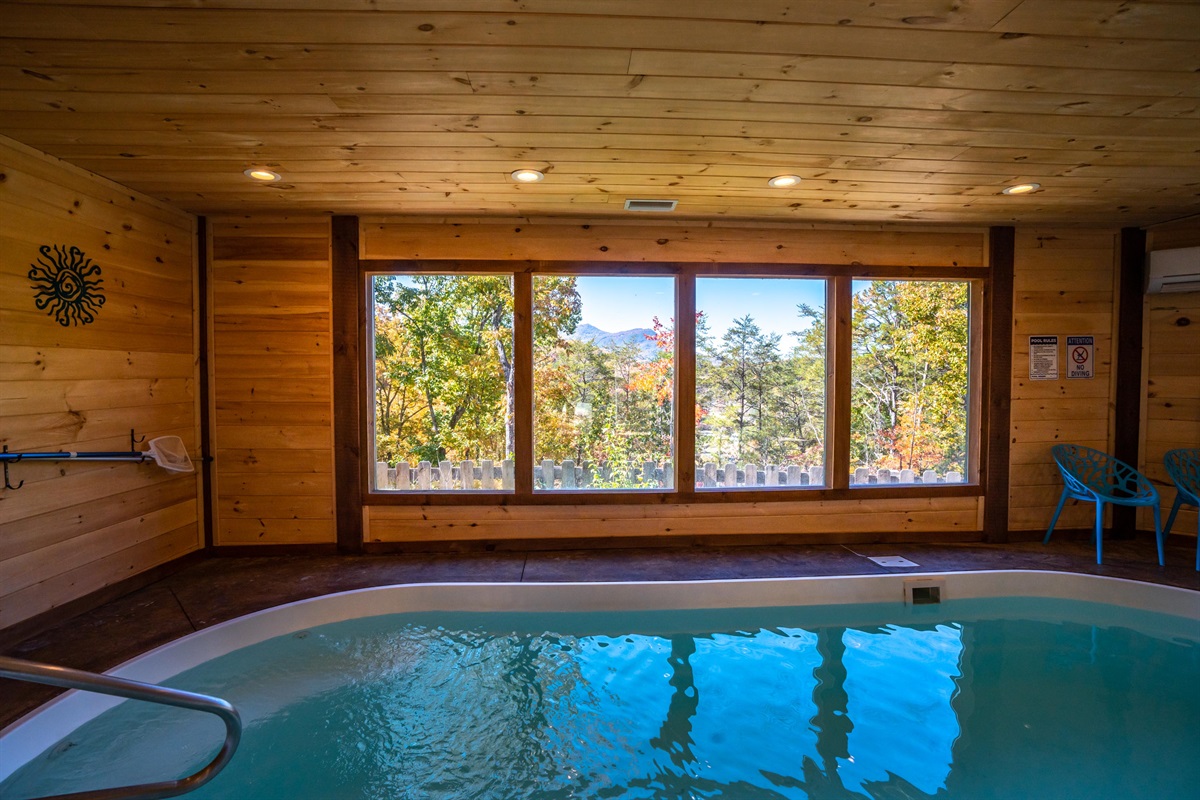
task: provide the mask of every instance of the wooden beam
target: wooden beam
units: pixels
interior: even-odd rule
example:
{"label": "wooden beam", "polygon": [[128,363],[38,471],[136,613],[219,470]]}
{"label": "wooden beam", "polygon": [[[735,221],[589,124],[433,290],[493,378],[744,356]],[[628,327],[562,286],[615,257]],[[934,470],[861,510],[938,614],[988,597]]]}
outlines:
{"label": "wooden beam", "polygon": [[827,281],[827,349],[826,364],[828,371],[826,385],[826,460],[829,471],[826,477],[826,486],[834,490],[844,490],[849,488],[851,420],[852,320],[852,279],[847,276],[840,276]]}
{"label": "wooden beam", "polygon": [[986,401],[984,472],[982,479],[985,490],[984,531],[986,542],[1002,543],[1008,542],[1009,509],[1012,343],[1015,247],[1015,229],[1010,226],[995,226],[989,230],[988,245],[990,272],[988,289],[985,375],[987,396]]}
{"label": "wooden beam", "polygon": [[360,378],[361,337],[366,334],[361,319],[361,306],[364,294],[358,259],[359,222],[356,216],[333,216],[332,223],[333,403],[334,411],[335,513],[338,549],[343,552],[361,552],[363,543],[362,520],[362,489],[365,478],[363,451],[364,432],[362,424]]}
{"label": "wooden beam", "polygon": [[514,478],[514,492],[519,497],[530,497],[533,493],[533,466],[535,462],[533,377],[533,277],[529,271],[515,273],[513,278],[514,336],[514,404],[513,421],[515,433],[514,452],[513,456],[516,466]]}
{"label": "wooden beam", "polygon": [[205,548],[212,548],[214,544],[214,523],[215,513],[213,485],[214,474],[213,463],[214,444],[212,424],[211,363],[210,358],[212,330],[210,322],[211,299],[209,294],[211,283],[209,252],[209,232],[206,217],[200,216],[197,220],[197,313],[199,320],[198,353],[198,393],[200,440],[199,456],[202,490],[203,538]]}
{"label": "wooden beam", "polygon": [[675,417],[675,492],[684,499],[695,495],[696,435],[696,420],[694,411],[696,404],[696,277],[694,272],[683,271],[675,279]]}
{"label": "wooden beam", "polygon": [[[1115,349],[1116,373],[1114,400],[1114,427],[1113,456],[1136,468],[1139,463],[1139,445],[1142,381],[1143,314],[1144,307],[1143,290],[1146,233],[1141,228],[1121,228],[1119,248],[1119,282],[1117,340]],[[1136,527],[1137,507],[1113,505],[1112,532],[1121,537],[1132,537]]]}

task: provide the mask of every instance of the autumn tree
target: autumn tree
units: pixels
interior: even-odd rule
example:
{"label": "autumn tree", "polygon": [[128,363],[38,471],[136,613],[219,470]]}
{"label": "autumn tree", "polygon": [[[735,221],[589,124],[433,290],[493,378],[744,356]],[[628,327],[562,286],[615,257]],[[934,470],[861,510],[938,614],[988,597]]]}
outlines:
{"label": "autumn tree", "polygon": [[[513,301],[510,276],[412,275],[375,278],[375,412],[377,457],[385,461],[505,459],[515,451],[514,410]],[[968,283],[933,281],[873,281],[855,284],[852,309],[851,462],[877,468],[947,471],[965,469],[967,445]],[[637,339],[602,346],[573,336],[581,317],[581,300],[573,277],[539,275],[534,278],[533,351],[534,437],[537,459],[570,460],[612,470],[614,488],[642,461],[670,461],[674,451],[674,323],[653,319],[653,330]],[[708,318],[697,314],[696,408],[698,461],[812,466],[824,463],[826,447],[826,322],[824,310],[799,303],[792,320],[772,320],[795,328],[786,335],[764,330],[750,313],[734,320],[724,332],[710,332]]]}
{"label": "autumn tree", "polygon": [[[515,446],[514,417],[513,301],[510,276],[465,276],[418,274],[378,276],[374,280],[376,381],[376,441],[378,457],[435,461],[442,459],[489,458],[500,460],[510,456]],[[580,303],[572,278],[554,277],[537,283],[534,300],[539,322],[534,327],[535,340],[558,341],[578,324]]]}
{"label": "autumn tree", "polygon": [[939,281],[872,281],[855,293],[853,303],[851,463],[896,469],[962,471],[966,462],[967,396],[969,342],[968,309],[969,288],[967,283]]}
{"label": "autumn tree", "polygon": [[650,460],[658,464],[671,459],[673,448],[673,330],[655,320],[655,333],[647,337],[655,344],[654,355],[648,358],[638,340],[602,347],[591,341],[574,340],[536,359],[535,387],[536,395],[535,432],[538,459],[570,459],[611,473],[610,484],[595,483],[598,488],[634,488],[625,477],[633,467]]}

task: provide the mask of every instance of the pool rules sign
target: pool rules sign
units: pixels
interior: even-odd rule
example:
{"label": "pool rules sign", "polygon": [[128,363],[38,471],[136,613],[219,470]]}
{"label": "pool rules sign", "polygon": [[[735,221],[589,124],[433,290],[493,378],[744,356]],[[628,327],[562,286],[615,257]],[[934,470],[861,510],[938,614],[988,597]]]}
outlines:
{"label": "pool rules sign", "polygon": [[[1031,380],[1058,380],[1060,376],[1060,365],[1059,336],[1054,335],[1029,336],[1029,376]],[[1066,336],[1066,379],[1094,379],[1094,336],[1087,336]]]}
{"label": "pool rules sign", "polygon": [[1058,347],[1058,336],[1054,335],[1029,336],[1029,376],[1031,380],[1057,380],[1059,376]]}
{"label": "pool rules sign", "polygon": [[1090,379],[1094,377],[1094,336],[1066,336],[1067,367],[1067,379]]}

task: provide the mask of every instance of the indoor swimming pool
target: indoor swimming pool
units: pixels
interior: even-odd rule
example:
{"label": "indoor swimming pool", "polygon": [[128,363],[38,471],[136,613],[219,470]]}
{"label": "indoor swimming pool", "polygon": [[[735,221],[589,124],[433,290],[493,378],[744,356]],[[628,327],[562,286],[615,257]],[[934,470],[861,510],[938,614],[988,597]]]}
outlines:
{"label": "indoor swimming pool", "polygon": [[[1185,798],[1200,784],[1200,612],[1197,593],[1086,576],[1023,572],[945,575],[907,581],[901,576],[708,583],[390,587],[309,600],[217,626],[127,664],[128,677],[170,673],[167,685],[221,696],[238,706],[246,726],[241,748],[222,774],[190,796],[201,798],[988,798]],[[0,747],[24,765],[0,784],[0,797],[20,798],[183,776],[209,760],[222,739],[221,723],[193,713],[128,702],[107,710],[73,695],[4,732]],[[924,582],[937,588],[938,604],[905,603],[906,590]]]}

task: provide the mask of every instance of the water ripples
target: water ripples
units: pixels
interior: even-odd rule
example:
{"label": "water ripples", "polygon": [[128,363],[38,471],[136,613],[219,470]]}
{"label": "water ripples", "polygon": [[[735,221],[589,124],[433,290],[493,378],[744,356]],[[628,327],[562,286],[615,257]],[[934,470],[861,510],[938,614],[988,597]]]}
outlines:
{"label": "water ripples", "polygon": [[[255,645],[183,674],[170,684],[224,695],[241,708],[248,723],[242,749],[220,777],[194,798],[362,800],[481,798],[884,798],[1171,797],[1200,785],[1195,719],[1200,712],[1200,649],[1193,640],[1139,635],[1125,628],[999,619],[922,619],[864,625],[806,624],[810,609],[767,612],[760,628],[740,618],[705,628],[696,614],[664,614],[633,622],[570,620],[552,615],[421,614],[340,623]],[[184,715],[128,704],[88,724],[41,764],[29,765],[1,788],[6,799],[128,781],[128,752],[150,753],[136,780],[162,779],[167,764],[181,776],[209,757],[220,737]]]}

